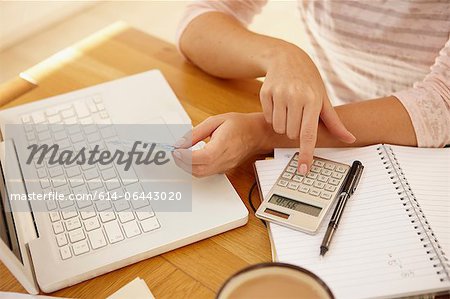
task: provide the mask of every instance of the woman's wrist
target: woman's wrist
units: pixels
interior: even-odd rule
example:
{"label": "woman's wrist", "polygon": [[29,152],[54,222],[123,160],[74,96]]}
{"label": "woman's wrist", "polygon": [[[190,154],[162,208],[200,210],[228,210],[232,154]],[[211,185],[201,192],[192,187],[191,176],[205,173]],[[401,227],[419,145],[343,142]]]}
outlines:
{"label": "woman's wrist", "polygon": [[262,50],[258,60],[258,64],[265,74],[269,71],[269,69],[280,62],[284,62],[288,63],[292,56],[293,55],[307,55],[303,50],[291,43],[281,40],[275,39],[271,39],[271,41],[267,43],[267,46]]}
{"label": "woman's wrist", "polygon": [[266,154],[272,152],[274,148],[279,147],[298,147],[298,141],[288,139],[284,134],[279,134],[275,132],[270,124],[266,122],[263,113],[257,112],[259,113],[251,113],[251,117],[253,118],[253,125],[251,128],[251,134],[256,138],[254,148],[256,154]]}

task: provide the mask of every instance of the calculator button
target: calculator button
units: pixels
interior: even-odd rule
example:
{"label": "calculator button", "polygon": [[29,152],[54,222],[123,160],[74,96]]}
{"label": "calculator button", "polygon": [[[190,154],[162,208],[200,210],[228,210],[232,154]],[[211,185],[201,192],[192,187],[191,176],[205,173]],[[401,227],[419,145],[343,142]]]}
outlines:
{"label": "calculator button", "polygon": [[313,185],[315,186],[313,187],[316,187],[320,189],[322,189],[325,185],[324,183],[319,181],[315,181]]}
{"label": "calculator button", "polygon": [[319,196],[320,192],[318,189],[312,188],[311,189],[309,192],[309,194],[313,195],[314,196]]}
{"label": "calculator button", "polygon": [[336,169],[337,172],[344,173],[345,171],[345,167],[341,166],[338,166]]}
{"label": "calculator button", "polygon": [[288,166],[286,169],[287,172],[294,173],[296,172],[296,168],[291,166]]}
{"label": "calculator button", "polygon": [[335,166],[335,165],[330,163],[326,163],[325,166],[326,169],[330,170],[334,170]]}
{"label": "calculator button", "polygon": [[319,175],[317,179],[320,181],[325,183],[328,179],[328,177],[321,175]]}
{"label": "calculator button", "polygon": [[295,175],[294,174],[293,180],[297,182],[301,182],[302,181],[304,177],[303,176]]}
{"label": "calculator button", "polygon": [[331,193],[327,192],[321,192],[323,193],[319,196],[322,198],[326,199],[330,199],[331,197]]}
{"label": "calculator button", "polygon": [[290,166],[297,167],[298,167],[298,161],[296,161],[292,160],[290,164]]}
{"label": "calculator button", "polygon": [[328,183],[325,187],[325,190],[332,192],[334,192],[336,189],[336,187],[332,185],[328,185]]}
{"label": "calculator button", "polygon": [[339,180],[338,180],[331,178],[330,178],[328,182],[329,184],[336,185],[336,187],[339,183]]}
{"label": "calculator button", "polygon": [[308,192],[310,188],[306,186],[301,186],[299,189],[299,191],[304,193],[308,193]]}
{"label": "calculator button", "polygon": [[323,169],[321,173],[326,176],[330,176],[332,172],[331,171],[327,169]]}
{"label": "calculator button", "polygon": [[311,168],[311,172],[318,173],[320,173],[321,170],[322,169],[316,166],[312,166]]}
{"label": "calculator button", "polygon": [[299,186],[299,184],[294,182],[290,182],[287,187],[290,189],[297,190],[297,189]]}
{"label": "calculator button", "polygon": [[288,185],[288,182],[285,180],[279,180],[278,183],[279,186],[283,186],[284,187]]}
{"label": "calculator button", "polygon": [[335,172],[332,174],[332,176],[333,178],[338,179],[342,179],[343,175],[343,174]]}
{"label": "calculator button", "polygon": [[293,158],[293,160],[298,161],[298,154],[295,154]]}
{"label": "calculator button", "polygon": [[293,174],[291,173],[284,172],[286,173],[283,173],[282,177],[286,179],[291,179],[293,176]]}
{"label": "calculator button", "polygon": [[312,185],[314,181],[314,180],[307,178],[306,177],[303,181],[303,184],[308,185]]}
{"label": "calculator button", "polygon": [[314,160],[313,164],[319,167],[323,167],[324,166],[324,162],[323,161],[315,160]]}
{"label": "calculator button", "polygon": [[311,173],[311,172],[307,174],[307,177],[311,179],[316,179],[318,175],[316,174],[318,173]]}

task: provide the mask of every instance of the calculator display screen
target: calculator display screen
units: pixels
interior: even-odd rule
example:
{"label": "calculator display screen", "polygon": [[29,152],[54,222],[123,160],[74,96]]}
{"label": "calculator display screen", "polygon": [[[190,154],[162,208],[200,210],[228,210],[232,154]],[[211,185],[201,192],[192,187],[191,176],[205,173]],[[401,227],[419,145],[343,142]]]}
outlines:
{"label": "calculator display screen", "polygon": [[317,217],[320,213],[322,209],[318,207],[297,201],[284,197],[274,194],[271,197],[268,202],[279,206],[300,212],[313,216]]}

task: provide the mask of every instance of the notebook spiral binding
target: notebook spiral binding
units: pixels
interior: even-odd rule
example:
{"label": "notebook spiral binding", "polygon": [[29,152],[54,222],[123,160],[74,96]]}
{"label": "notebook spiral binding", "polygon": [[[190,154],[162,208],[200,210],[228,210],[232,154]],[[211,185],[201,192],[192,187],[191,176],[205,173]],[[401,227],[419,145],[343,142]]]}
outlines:
{"label": "notebook spiral binding", "polygon": [[396,157],[394,152],[390,146],[382,145],[377,148],[380,158],[392,181],[406,211],[414,228],[422,243],[430,260],[435,262],[433,266],[439,276],[441,281],[450,281],[450,263],[442,249],[429,224],[410,186]]}

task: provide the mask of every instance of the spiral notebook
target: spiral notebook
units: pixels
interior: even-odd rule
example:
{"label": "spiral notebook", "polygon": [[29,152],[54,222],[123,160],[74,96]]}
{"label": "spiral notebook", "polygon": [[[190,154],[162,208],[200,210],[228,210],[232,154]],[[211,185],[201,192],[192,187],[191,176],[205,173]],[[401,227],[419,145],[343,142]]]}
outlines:
{"label": "spiral notebook", "polygon": [[[357,190],[348,203],[339,228],[328,253],[323,257],[319,257],[319,248],[327,225],[322,226],[317,235],[312,236],[274,224],[269,225],[275,260],[301,266],[315,273],[328,284],[337,298],[371,298],[408,296],[417,294],[446,292],[450,290],[450,263],[448,259],[450,252],[450,149],[421,149],[387,145],[378,145],[361,148],[351,149],[317,149],[315,154],[322,157],[351,164],[352,161],[358,159],[364,164],[365,170]],[[256,161],[255,166],[262,194],[267,194],[295,150],[291,149],[275,150],[275,160]],[[329,223],[329,214],[324,223]]]}

